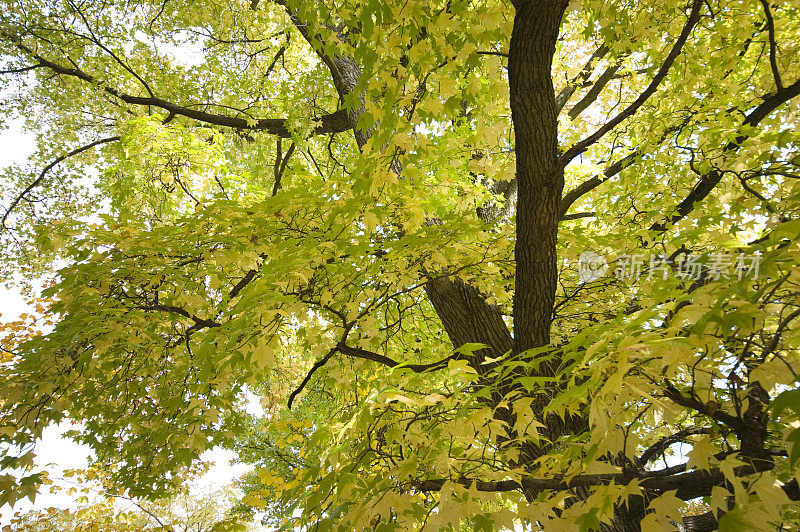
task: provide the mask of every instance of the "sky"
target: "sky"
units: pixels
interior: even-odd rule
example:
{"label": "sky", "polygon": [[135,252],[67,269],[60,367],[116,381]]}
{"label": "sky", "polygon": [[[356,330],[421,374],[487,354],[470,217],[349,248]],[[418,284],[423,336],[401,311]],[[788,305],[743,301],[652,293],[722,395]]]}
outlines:
{"label": "sky", "polygon": [[[73,469],[86,467],[92,454],[91,449],[63,437],[63,433],[71,427],[67,422],[56,426],[49,427],[44,431],[42,440],[36,446],[36,466],[47,470],[52,478],[61,478],[65,469]],[[213,464],[208,472],[199,479],[193,490],[198,493],[206,493],[229,484],[234,480],[249,470],[249,466],[231,463],[236,456],[233,452],[221,449],[211,449],[201,457]],[[15,163],[22,163],[36,150],[34,135],[22,131],[22,120],[17,120],[2,124],[3,128],[0,132],[0,169]],[[62,494],[41,493],[32,504],[27,498],[18,502],[13,509],[6,505],[0,507],[0,527],[7,525],[15,513],[20,512],[24,513],[32,509],[44,509],[50,507],[74,507],[73,497]],[[25,298],[12,286],[0,286],[0,322],[14,321],[22,313],[35,314],[34,310],[26,304]],[[248,410],[257,414],[263,413],[255,396],[248,397]],[[3,197],[0,201],[0,205],[7,206],[12,199]]]}

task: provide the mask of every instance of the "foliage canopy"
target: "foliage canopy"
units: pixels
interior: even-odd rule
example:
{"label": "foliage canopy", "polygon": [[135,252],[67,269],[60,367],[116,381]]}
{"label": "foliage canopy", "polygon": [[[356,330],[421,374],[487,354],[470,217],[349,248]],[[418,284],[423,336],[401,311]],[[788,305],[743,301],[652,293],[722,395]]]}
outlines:
{"label": "foliage canopy", "polygon": [[[794,518],[800,450],[798,319],[799,195],[800,10],[792,2],[760,0],[582,0],[319,1],[3,0],[0,29],[5,117],[23,116],[39,141],[30,168],[8,168],[3,179],[3,272],[33,276],[61,260],[57,284],[47,291],[57,321],[52,330],[4,351],[0,379],[0,436],[8,469],[30,466],[30,447],[46,425],[70,417],[85,428],[75,437],[118,466],[115,480],[134,496],[159,493],[206,448],[232,445],[258,466],[242,503],[266,511],[269,519],[319,530],[501,529],[519,523],[548,530],[666,530],[763,529]],[[4,502],[36,490],[37,475],[0,477]],[[246,388],[261,394],[267,416],[249,419],[241,403]],[[686,502],[700,498],[708,512],[685,516]]]}

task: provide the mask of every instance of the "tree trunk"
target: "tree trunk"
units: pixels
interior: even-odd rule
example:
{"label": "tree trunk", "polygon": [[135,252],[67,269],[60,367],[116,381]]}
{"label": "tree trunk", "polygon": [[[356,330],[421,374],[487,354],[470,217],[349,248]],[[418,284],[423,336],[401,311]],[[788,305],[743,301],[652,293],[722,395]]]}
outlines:
{"label": "tree trunk", "polygon": [[551,69],[557,36],[568,0],[517,0],[514,4],[516,11],[510,45],[508,63],[511,113],[515,137],[516,173],[518,192],[515,257],[516,263],[516,282],[514,296],[514,353],[521,353],[530,349],[547,346],[550,342],[550,328],[557,281],[556,246],[559,212],[558,208],[564,184],[563,169],[558,162],[557,129],[557,112]]}

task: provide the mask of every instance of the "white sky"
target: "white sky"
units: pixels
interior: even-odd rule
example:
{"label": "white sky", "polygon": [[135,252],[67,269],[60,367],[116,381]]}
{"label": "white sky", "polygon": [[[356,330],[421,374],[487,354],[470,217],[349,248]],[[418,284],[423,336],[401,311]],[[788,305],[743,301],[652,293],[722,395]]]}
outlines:
{"label": "white sky", "polygon": [[[61,477],[64,470],[86,467],[92,450],[63,437],[63,433],[70,428],[69,424],[63,423],[57,426],[48,427],[44,432],[42,440],[37,444],[36,450],[37,456],[36,465],[49,471],[51,478]],[[231,463],[236,453],[222,449],[211,449],[201,457],[213,464],[209,472],[200,479],[194,489],[198,492],[206,493],[227,485],[250,469],[247,465]],[[36,150],[34,136],[21,131],[22,121],[18,120],[5,124],[9,128],[0,131],[0,168],[16,163],[21,163]],[[51,507],[74,507],[73,498],[63,494],[50,494],[46,492],[37,496],[33,504],[27,498],[17,503],[12,510],[7,504],[0,508],[0,527],[7,525],[15,513]],[[14,321],[23,311],[33,315],[33,309],[27,306],[24,297],[12,287],[0,286],[0,322]],[[254,413],[262,412],[256,397],[248,397],[248,409]],[[12,198],[0,198],[0,205],[7,206]]]}

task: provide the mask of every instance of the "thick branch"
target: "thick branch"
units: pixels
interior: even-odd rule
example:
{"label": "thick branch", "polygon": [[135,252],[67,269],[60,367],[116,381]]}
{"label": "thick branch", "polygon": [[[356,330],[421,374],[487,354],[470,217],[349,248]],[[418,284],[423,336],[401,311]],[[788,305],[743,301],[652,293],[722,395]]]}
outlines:
{"label": "thick branch", "polygon": [[772,17],[771,9],[767,0],[760,0],[765,14],[767,27],[768,31],[770,51],[769,52],[769,58],[774,80],[779,91],[783,89],[783,86],[780,74],[778,69],[776,57],[777,46],[775,38],[775,32],[773,16]]}
{"label": "thick branch", "polygon": [[359,348],[350,347],[343,343],[339,343],[335,349],[345,355],[351,357],[374,361],[382,364],[391,368],[399,366],[417,373],[419,373],[441,369],[448,366],[449,361],[458,359],[458,355],[452,355],[436,362],[425,364],[402,364],[386,356],[370,351]]}
{"label": "thick branch", "polygon": [[156,311],[179,315],[194,321],[194,329],[205,328],[212,328],[221,327],[222,324],[213,320],[202,318],[194,315],[182,308],[170,305],[165,305],[157,303],[146,305],[139,305],[134,308],[136,308],[147,311]]}
{"label": "thick branch", "polygon": [[[767,116],[778,107],[800,94],[800,79],[790,85],[782,89],[777,91],[773,94],[771,93],[764,97],[762,103],[757,106],[747,117],[744,122],[745,125],[755,127]],[[746,134],[736,139],[735,144],[738,146],[741,142],[747,138]]]}
{"label": "thick branch", "polygon": [[285,156],[282,155],[282,145],[280,137],[277,142],[276,153],[276,159],[273,166],[274,182],[272,192],[272,196],[275,196],[282,187],[282,178],[285,172],[288,163],[294,151],[296,146],[294,142],[292,142]]}
{"label": "thick branch", "polygon": [[[534,478],[526,477],[519,480],[484,481],[462,477],[458,479],[432,479],[414,482],[413,486],[420,491],[440,491],[446,482],[453,482],[467,488],[474,488],[478,491],[489,492],[504,492],[522,490],[537,493],[545,490],[564,491],[579,487],[589,487],[613,483],[625,485],[636,479],[641,487],[659,492],[676,490],[676,497],[686,500],[709,494],[713,486],[722,485],[726,481],[725,476],[719,469],[705,470],[696,470],[686,473],[668,474],[671,469],[652,472],[578,475],[567,480],[560,478]],[[734,468],[736,476],[746,476],[765,469],[747,465]]]}
{"label": "thick branch", "polygon": [[622,170],[634,162],[640,155],[638,150],[615,162],[604,170],[602,176],[595,176],[583,182],[565,194],[560,201],[559,206],[560,215],[562,220],[568,219],[566,213],[574,202],[601,184],[609,178],[617,174]]}
{"label": "thick branch", "polygon": [[31,71],[39,68],[43,68],[44,65],[39,64],[29,66],[17,68],[5,69],[0,70],[0,74],[12,74],[23,73]]}
{"label": "thick branch", "polygon": [[[480,359],[485,356],[496,358],[510,351],[512,347],[512,338],[504,321],[502,313],[498,307],[488,304],[478,290],[456,277],[451,278],[442,276],[430,279],[425,286],[425,291],[439,316],[453,346],[457,348],[467,343],[482,343],[488,348],[476,351],[475,355]],[[483,360],[477,360],[475,366],[476,371],[486,371],[488,367],[479,363]]]}
{"label": "thick branch", "polygon": [[[286,0],[275,0],[276,4],[283,6],[295,27],[313,50],[328,68],[337,91],[342,98],[354,90],[361,72],[360,67],[350,58],[346,56],[333,56],[325,53],[324,48],[325,42],[321,35],[312,32],[310,27],[300,16],[297,10],[290,8]],[[336,28],[328,27],[343,44],[347,42],[346,35]],[[350,111],[354,116],[354,125],[360,110]]]}
{"label": "thick branch", "polygon": [[[644,152],[644,146],[639,146],[626,156],[607,167],[600,176],[594,176],[580,184],[565,194],[562,198],[559,206],[562,218],[565,216],[571,205],[581,197],[597,187],[611,177],[617,174],[635,162]],[[665,129],[658,139],[655,145],[659,145],[673,133],[681,131],[686,125],[692,117],[694,113],[688,113],[680,122]]]}
{"label": "thick branch", "polygon": [[663,438],[644,451],[640,457],[636,461],[637,465],[642,467],[649,462],[666,451],[667,448],[676,443],[685,441],[687,437],[694,435],[707,434],[712,430],[708,427],[689,427],[669,436]]}
{"label": "thick branch", "polygon": [[719,523],[713,511],[710,511],[703,514],[694,516],[687,516],[682,518],[683,525],[686,531],[687,532],[711,532],[717,530]]}
{"label": "thick branch", "polygon": [[[66,67],[46,59],[21,43],[20,39],[2,33],[2,36],[11,40],[21,50],[33,57],[43,66],[58,74],[77,78],[92,84],[100,86],[106,93],[132,105],[151,106],[165,110],[171,115],[183,116],[203,123],[242,130],[262,131],[285,138],[291,137],[291,133],[287,119],[277,118],[246,119],[232,116],[214,114],[179,105],[156,97],[146,97],[130,95],[101,82],[97,78],[78,68]],[[355,127],[355,122],[346,109],[341,109],[333,113],[328,114],[316,119],[319,123],[313,130],[312,135],[343,132]]]}
{"label": "thick branch", "polygon": [[295,398],[305,387],[315,372],[326,364],[328,361],[337,350],[337,348],[332,348],[324,357],[315,363],[309,371],[304,379],[301,383],[289,396],[287,404],[288,409],[291,409]]}
{"label": "thick branch", "polygon": [[585,218],[596,217],[596,211],[587,211],[585,212],[581,212],[563,215],[560,217],[560,221],[566,221]]}
{"label": "thick branch", "polygon": [[382,364],[391,368],[399,366],[409,369],[415,373],[419,373],[441,369],[448,366],[449,361],[458,359],[458,355],[454,355],[433,363],[427,364],[402,364],[386,356],[370,351],[359,348],[349,347],[343,341],[333,348],[321,359],[314,364],[301,383],[290,395],[288,401],[288,407],[290,410],[295,398],[305,387],[315,372],[324,366],[337,351],[351,357],[374,361]]}
{"label": "thick branch", "polygon": [[611,80],[615,78],[617,72],[621,66],[621,62],[617,62],[606,69],[583,98],[574,105],[568,112],[568,116],[573,120],[577,117],[594,102],[605,87]]}
{"label": "thick branch", "polygon": [[734,430],[738,432],[745,428],[743,420],[718,409],[718,405],[708,405],[693,397],[687,396],[683,394],[671,384],[667,383],[664,395],[677,404],[693,410],[699,413],[706,415],[715,420],[726,425]]}

